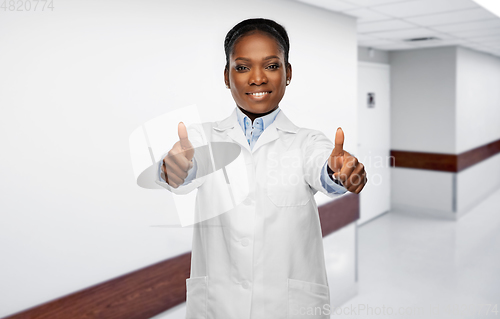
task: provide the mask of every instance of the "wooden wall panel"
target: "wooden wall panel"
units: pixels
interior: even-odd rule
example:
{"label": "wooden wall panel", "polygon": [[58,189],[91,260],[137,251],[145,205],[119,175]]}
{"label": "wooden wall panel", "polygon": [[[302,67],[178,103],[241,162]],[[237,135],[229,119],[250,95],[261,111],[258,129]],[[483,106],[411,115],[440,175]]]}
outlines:
{"label": "wooden wall panel", "polygon": [[350,193],[344,195],[337,199],[319,207],[319,212],[323,237],[324,237],[349,224],[360,218],[360,211],[359,194]]}
{"label": "wooden wall panel", "polygon": [[391,150],[391,158],[389,165],[393,167],[399,167],[440,171],[457,173],[467,168],[483,161],[499,153],[500,153],[500,140],[498,140],[457,155],[433,153],[403,151]]}
{"label": "wooden wall panel", "polygon": [[399,151],[391,150],[391,156],[393,159],[392,166],[396,167],[400,167],[431,170],[450,172],[456,172],[457,162],[456,155],[417,152]]}
{"label": "wooden wall panel", "polygon": [[460,171],[478,163],[487,159],[499,153],[500,153],[500,140],[495,141],[469,151],[462,153],[458,156],[457,167],[457,171]]}

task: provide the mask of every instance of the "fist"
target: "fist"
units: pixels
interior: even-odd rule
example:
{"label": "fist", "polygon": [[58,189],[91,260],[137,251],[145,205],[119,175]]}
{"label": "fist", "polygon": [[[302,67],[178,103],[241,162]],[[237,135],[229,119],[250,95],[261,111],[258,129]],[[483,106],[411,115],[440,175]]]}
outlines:
{"label": "fist", "polygon": [[340,126],[337,130],[335,138],[335,146],[328,160],[328,165],[333,172],[335,177],[342,182],[345,188],[349,191],[357,194],[361,192],[367,181],[366,173],[363,164],[358,161],[358,159],[343,149],[344,138],[344,134]]}
{"label": "fist", "polygon": [[178,131],[179,141],[174,144],[174,145],[163,160],[161,171],[162,176],[170,186],[177,188],[183,183],[188,174],[188,171],[194,166],[192,161],[194,154],[194,150],[188,138],[187,130],[183,122],[180,122],[178,126]]}

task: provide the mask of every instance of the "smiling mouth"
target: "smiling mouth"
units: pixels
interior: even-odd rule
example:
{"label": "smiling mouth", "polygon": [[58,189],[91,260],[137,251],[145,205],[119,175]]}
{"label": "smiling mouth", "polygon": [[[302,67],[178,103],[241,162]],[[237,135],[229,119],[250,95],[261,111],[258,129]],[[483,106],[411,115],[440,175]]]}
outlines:
{"label": "smiling mouth", "polygon": [[249,93],[245,93],[248,95],[254,96],[258,97],[266,95],[272,92],[273,91],[263,91],[265,92]]}

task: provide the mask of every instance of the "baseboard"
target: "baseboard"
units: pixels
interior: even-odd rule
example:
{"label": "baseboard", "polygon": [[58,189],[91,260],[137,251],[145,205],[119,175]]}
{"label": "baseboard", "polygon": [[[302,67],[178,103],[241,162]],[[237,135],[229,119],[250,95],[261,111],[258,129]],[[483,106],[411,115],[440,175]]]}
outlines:
{"label": "baseboard", "polygon": [[446,211],[427,208],[418,207],[399,203],[391,203],[391,213],[395,213],[400,214],[416,216],[426,218],[432,218],[442,220],[452,220],[454,221],[458,219],[457,213],[450,211]]}

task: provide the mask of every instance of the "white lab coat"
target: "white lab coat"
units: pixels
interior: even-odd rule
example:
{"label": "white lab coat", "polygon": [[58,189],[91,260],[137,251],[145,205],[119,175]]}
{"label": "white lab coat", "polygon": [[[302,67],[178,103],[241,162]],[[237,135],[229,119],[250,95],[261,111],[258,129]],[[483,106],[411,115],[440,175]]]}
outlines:
{"label": "white lab coat", "polygon": [[[320,176],[323,165],[333,150],[334,144],[320,131],[296,127],[280,110],[273,124],[266,128],[251,151],[238,121],[235,109],[229,117],[221,121],[193,125],[188,128],[189,138],[194,147],[211,142],[227,142],[240,144],[247,169],[248,197],[240,204],[230,211],[194,225],[191,270],[190,278],[186,280],[187,290],[187,319],[247,319],[330,318],[330,295],[325,265],[323,245],[319,216],[314,196],[318,190],[330,197],[337,197],[342,195],[328,193],[321,185]],[[186,194],[198,187],[196,209],[201,211],[217,200],[217,189],[223,186],[212,183],[210,174],[175,189],[157,179],[156,183],[177,194]],[[197,160],[198,169],[203,170],[203,163]],[[204,130],[207,141],[203,140],[200,130]]]}

